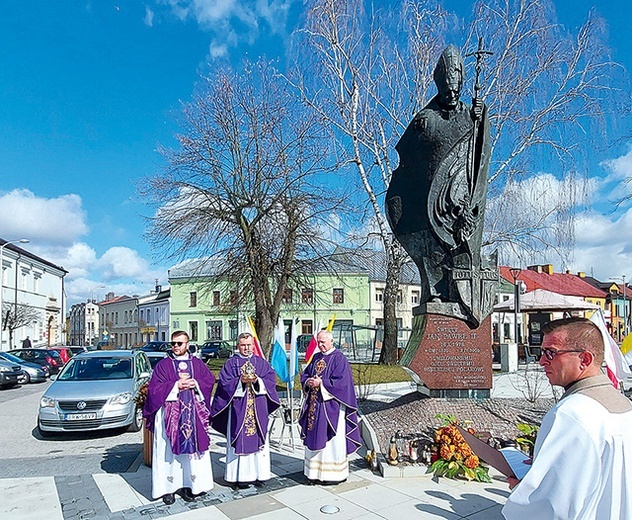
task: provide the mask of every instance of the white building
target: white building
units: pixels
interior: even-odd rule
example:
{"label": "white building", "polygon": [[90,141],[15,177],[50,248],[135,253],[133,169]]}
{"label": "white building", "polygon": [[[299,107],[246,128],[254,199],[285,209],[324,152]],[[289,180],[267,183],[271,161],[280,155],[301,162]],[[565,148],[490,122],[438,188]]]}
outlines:
{"label": "white building", "polygon": [[21,342],[28,336],[33,346],[65,344],[65,324],[64,277],[68,273],[65,269],[31,253],[15,243],[19,241],[6,241],[0,238],[0,296],[4,328],[0,327],[0,350],[5,351],[21,346]]}
{"label": "white building", "polygon": [[168,341],[170,337],[170,288],[164,289],[158,284],[154,292],[146,296],[140,297],[138,301],[138,312],[141,340],[144,343],[151,341]]}
{"label": "white building", "polygon": [[80,303],[72,305],[68,314],[68,330],[67,337],[70,345],[87,346],[94,346],[99,339],[99,306],[91,300],[86,303]]}

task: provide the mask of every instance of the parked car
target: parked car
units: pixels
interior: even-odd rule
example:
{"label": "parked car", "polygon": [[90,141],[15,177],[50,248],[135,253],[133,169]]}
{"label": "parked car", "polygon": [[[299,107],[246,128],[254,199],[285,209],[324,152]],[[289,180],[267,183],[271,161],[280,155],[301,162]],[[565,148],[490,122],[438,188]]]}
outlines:
{"label": "parked car", "polygon": [[65,346],[49,346],[48,349],[57,351],[59,354],[61,358],[63,363],[66,364],[70,359],[73,355],[72,351],[69,348]]}
{"label": "parked car", "polygon": [[227,341],[206,341],[202,346],[200,350],[201,358],[204,362],[212,358],[230,358],[233,354],[233,346]]}
{"label": "parked car", "polygon": [[0,358],[11,363],[18,364],[24,373],[19,379],[19,384],[24,384],[40,382],[44,382],[48,379],[50,372],[47,366],[41,365],[27,361],[7,352],[0,352]]}
{"label": "parked car", "polygon": [[36,349],[16,349],[8,352],[24,360],[48,367],[50,375],[57,374],[64,364],[58,352],[51,349]]}
{"label": "parked car", "polygon": [[40,401],[37,424],[40,434],[44,437],[54,432],[87,431],[126,427],[130,431],[139,431],[142,427],[142,406],[137,406],[135,398],[141,385],[149,380],[151,372],[150,363],[145,352],[138,350],[113,350],[111,351],[91,351],[73,357],[45,392]]}
{"label": "parked car", "polygon": [[67,346],[68,349],[72,352],[73,356],[90,350],[91,349],[85,346]]}
{"label": "parked car", "polygon": [[23,375],[23,370],[21,369],[19,364],[7,361],[0,359],[0,388],[9,388],[17,385],[21,376]]}
{"label": "parked car", "polygon": [[140,350],[147,352],[154,352],[158,351],[165,352],[171,352],[171,346],[170,342],[162,341],[151,341],[140,347]]}
{"label": "parked car", "polygon": [[159,361],[169,356],[169,353],[161,351],[151,351],[149,352],[145,352],[148,358],[152,368],[153,369]]}

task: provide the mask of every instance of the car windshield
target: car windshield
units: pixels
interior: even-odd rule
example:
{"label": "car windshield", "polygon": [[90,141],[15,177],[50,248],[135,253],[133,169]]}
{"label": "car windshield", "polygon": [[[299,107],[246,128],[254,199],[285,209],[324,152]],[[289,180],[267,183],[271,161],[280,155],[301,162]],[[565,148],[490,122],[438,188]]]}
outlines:
{"label": "car windshield", "polygon": [[69,381],[127,379],[132,377],[132,364],[130,358],[110,357],[96,357],[92,358],[74,358],[70,360],[65,368],[59,376],[57,380]]}

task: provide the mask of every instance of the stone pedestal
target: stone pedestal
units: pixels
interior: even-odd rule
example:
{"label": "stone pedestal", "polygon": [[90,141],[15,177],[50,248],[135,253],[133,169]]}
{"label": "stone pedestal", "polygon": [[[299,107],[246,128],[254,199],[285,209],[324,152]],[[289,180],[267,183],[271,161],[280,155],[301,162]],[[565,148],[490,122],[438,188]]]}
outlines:
{"label": "stone pedestal", "polygon": [[431,397],[488,398],[492,384],[492,362],[491,317],[487,317],[477,329],[470,329],[464,321],[437,314],[415,313],[412,332],[409,341],[399,364],[407,367],[418,375],[428,389]]}

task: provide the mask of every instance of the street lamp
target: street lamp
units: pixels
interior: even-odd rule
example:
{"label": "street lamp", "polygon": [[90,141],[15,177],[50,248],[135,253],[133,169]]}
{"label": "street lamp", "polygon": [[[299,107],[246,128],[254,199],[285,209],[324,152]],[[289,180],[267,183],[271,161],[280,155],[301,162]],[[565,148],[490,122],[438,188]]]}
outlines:
{"label": "street lamp", "polygon": [[514,284],[514,339],[518,348],[519,340],[518,314],[520,311],[520,287],[518,283],[518,278],[521,272],[521,268],[510,268],[509,270],[513,278]]}
{"label": "street lamp", "polygon": [[29,243],[29,240],[23,238],[5,242],[0,248],[0,350],[2,350],[3,340],[3,332],[4,328],[5,316],[3,310],[3,297],[4,277],[3,258],[4,248],[10,244],[20,243],[23,244]]}

